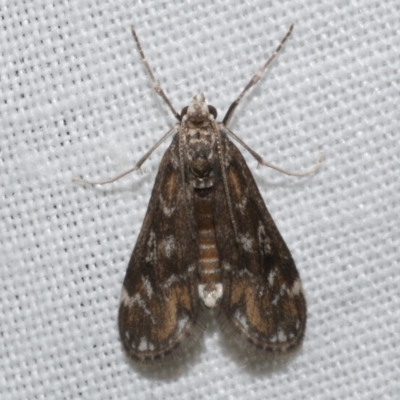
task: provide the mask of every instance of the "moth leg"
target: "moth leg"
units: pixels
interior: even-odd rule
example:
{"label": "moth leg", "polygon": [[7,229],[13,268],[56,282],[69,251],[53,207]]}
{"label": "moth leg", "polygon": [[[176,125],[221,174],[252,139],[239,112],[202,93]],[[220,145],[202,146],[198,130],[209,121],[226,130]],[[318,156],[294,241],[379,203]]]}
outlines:
{"label": "moth leg", "polygon": [[294,172],[283,169],[265,161],[260,155],[251,148],[241,139],[235,134],[226,127],[222,127],[222,129],[226,134],[230,136],[243,146],[258,162],[260,164],[276,170],[287,175],[292,176],[299,176],[297,177],[305,176],[311,174],[317,170],[318,170],[321,165],[323,157],[323,152],[320,153],[316,164],[310,169],[303,172]]}
{"label": "moth leg", "polygon": [[292,22],[288,31],[275,51],[268,60],[258,72],[254,75],[246,86],[235,101],[231,104],[223,120],[223,125],[227,126],[236,108],[242,99],[249,89],[257,83],[272,62],[276,57],[289,37],[293,29],[294,25]]}
{"label": "moth leg", "polygon": [[139,40],[135,31],[134,27],[132,25],[131,29],[132,33],[145,68],[149,75],[151,79],[154,88],[156,92],[160,95],[167,105],[178,121],[181,121],[181,116],[175,110],[167,97],[161,87],[159,83],[155,78],[152,72],[148,62],[144,54],[140,44]]}
{"label": "moth leg", "polygon": [[129,174],[130,173],[140,169],[142,165],[151,154],[155,150],[169,137],[173,134],[175,134],[177,130],[178,124],[171,129],[158,141],[146,152],[132,168],[112,178],[106,180],[100,181],[92,181],[86,180],[79,178],[73,177],[72,180],[76,182],[95,185],[102,185],[106,184],[111,183]]}

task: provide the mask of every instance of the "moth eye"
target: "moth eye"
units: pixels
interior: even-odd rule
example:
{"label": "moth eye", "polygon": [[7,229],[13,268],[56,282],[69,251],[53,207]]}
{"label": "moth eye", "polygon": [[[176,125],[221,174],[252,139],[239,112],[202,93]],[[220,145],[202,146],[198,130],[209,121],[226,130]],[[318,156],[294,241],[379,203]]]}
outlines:
{"label": "moth eye", "polygon": [[187,114],[188,108],[188,106],[185,106],[181,111],[181,118],[183,118],[183,116]]}
{"label": "moth eye", "polygon": [[214,116],[214,119],[218,118],[217,117],[217,111],[215,107],[211,105],[208,105],[208,109],[210,113]]}

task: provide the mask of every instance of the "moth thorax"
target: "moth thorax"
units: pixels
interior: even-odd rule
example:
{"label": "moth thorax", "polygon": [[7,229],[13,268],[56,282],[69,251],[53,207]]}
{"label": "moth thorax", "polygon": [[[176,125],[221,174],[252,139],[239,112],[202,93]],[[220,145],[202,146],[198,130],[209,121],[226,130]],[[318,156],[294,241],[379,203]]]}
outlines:
{"label": "moth thorax", "polygon": [[213,139],[210,135],[200,134],[200,135],[189,138],[187,145],[187,156],[190,174],[190,177],[193,187],[198,188],[208,188],[213,186],[213,161],[214,157],[213,144]]}
{"label": "moth thorax", "polygon": [[193,174],[197,177],[205,177],[209,176],[213,168],[213,164],[212,162],[213,154],[210,148],[205,148],[203,149],[201,145],[200,148],[193,151],[190,155],[190,168]]}
{"label": "moth thorax", "polygon": [[221,273],[219,263],[219,257],[216,243],[214,217],[213,213],[212,204],[214,193],[214,188],[208,188],[206,189],[194,189],[194,196],[198,230],[199,271],[198,269],[199,279],[199,297],[203,300],[205,305],[210,308],[214,308],[218,303],[223,294],[221,279]]}

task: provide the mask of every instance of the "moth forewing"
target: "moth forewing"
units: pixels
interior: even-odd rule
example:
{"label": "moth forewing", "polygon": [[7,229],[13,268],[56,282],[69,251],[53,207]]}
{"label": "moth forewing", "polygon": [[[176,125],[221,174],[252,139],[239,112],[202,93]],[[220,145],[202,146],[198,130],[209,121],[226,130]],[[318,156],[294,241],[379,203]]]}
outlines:
{"label": "moth forewing", "polygon": [[196,271],[198,263],[197,246],[191,234],[193,229],[193,221],[183,216],[186,208],[186,192],[182,180],[179,156],[179,135],[176,135],[164,156],[158,172],[146,215],[124,279],[119,311],[119,328],[121,340],[128,355],[135,361],[142,363],[152,363],[178,354],[197,337],[204,327],[197,288],[198,282]]}
{"label": "moth forewing", "polygon": [[[226,173],[228,182],[230,201],[237,231],[235,239],[233,230],[219,217],[216,221],[216,234],[223,275],[223,283],[224,293],[219,312],[219,316],[222,326],[241,342],[245,341],[267,352],[285,352],[295,348],[300,344],[304,334],[306,319],[306,304],[299,276],[290,252],[270,215],[260,194],[253,177],[241,153],[222,131],[221,136],[226,159]],[[216,196],[217,202],[215,206],[216,214],[221,216],[225,207],[223,200]],[[225,218],[229,217],[225,211]]]}

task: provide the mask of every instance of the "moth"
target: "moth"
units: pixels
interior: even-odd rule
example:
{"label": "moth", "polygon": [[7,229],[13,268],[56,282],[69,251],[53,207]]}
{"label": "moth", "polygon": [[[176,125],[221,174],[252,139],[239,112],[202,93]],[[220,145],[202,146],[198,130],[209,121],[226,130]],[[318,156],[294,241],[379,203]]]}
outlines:
{"label": "moth", "polygon": [[140,159],[133,168],[108,181],[94,182],[75,179],[81,182],[96,184],[110,183],[139,168],[148,157],[166,138],[173,136],[172,142],[162,158],[144,221],[126,272],[120,299],[118,322],[121,341],[129,357],[135,362],[149,364],[176,357],[200,336],[205,327],[205,309],[215,309],[222,329],[237,339],[262,352],[283,353],[298,347],[303,338],[306,324],[306,303],[299,275],[291,254],[266,207],[251,173],[241,153],[229,138],[233,138],[243,146],[262,164],[291,175],[303,176],[314,172],[321,164],[321,157],[312,169],[303,173],[290,173],[266,162],[227,127],[233,113],[243,96],[261,77],[283,46],[293,29],[293,24],[273,54],[252,79],[232,104],[221,122],[217,122],[217,110],[207,103],[203,94],[196,94],[189,105],[178,114],[155,79],[133,28],[132,33],[143,62],[157,92],[164,100],[179,122]]}

